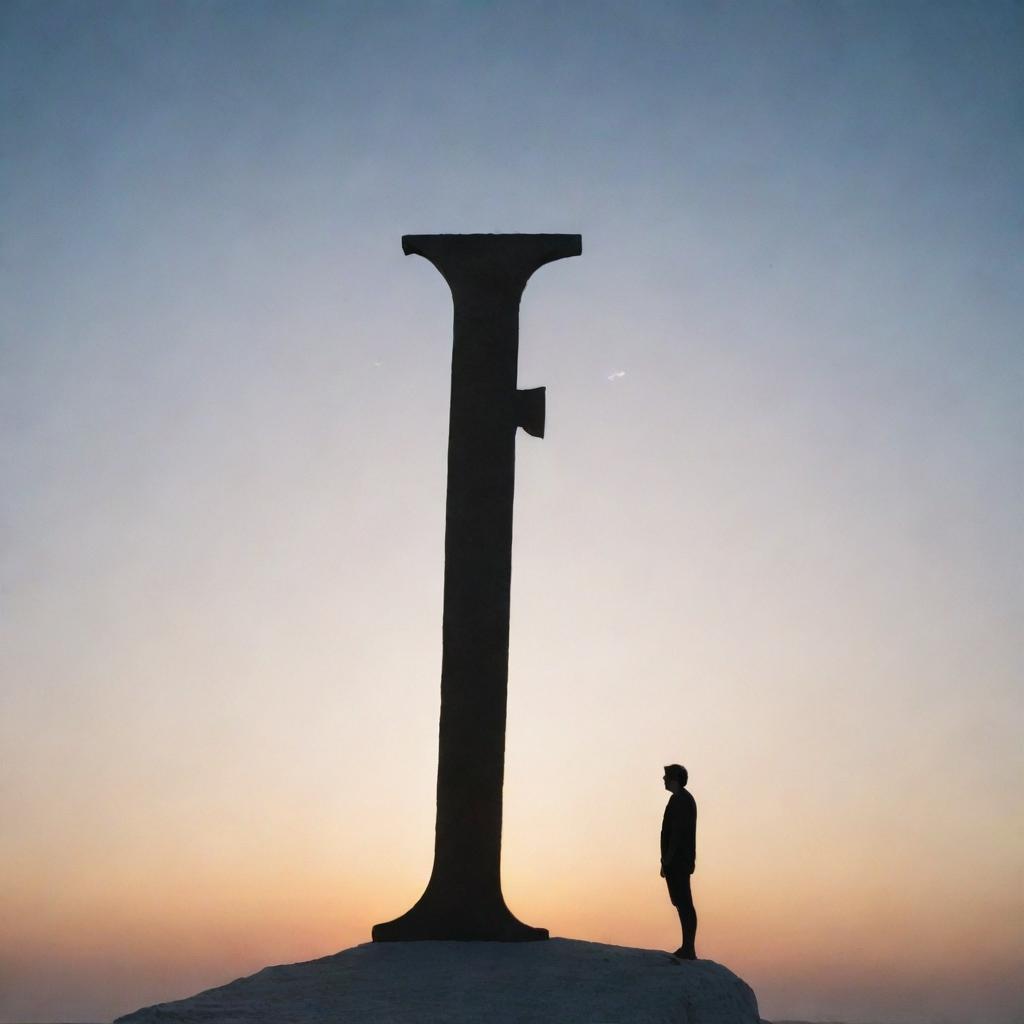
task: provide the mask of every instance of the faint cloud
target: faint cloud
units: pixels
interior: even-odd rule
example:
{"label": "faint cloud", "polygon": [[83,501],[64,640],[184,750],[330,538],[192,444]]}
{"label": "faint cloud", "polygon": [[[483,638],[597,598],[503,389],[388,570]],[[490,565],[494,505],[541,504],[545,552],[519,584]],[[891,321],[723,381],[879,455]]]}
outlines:
{"label": "faint cloud", "polygon": [[607,379],[612,382],[613,382],[622,378],[626,375],[626,370],[616,370],[607,376]]}

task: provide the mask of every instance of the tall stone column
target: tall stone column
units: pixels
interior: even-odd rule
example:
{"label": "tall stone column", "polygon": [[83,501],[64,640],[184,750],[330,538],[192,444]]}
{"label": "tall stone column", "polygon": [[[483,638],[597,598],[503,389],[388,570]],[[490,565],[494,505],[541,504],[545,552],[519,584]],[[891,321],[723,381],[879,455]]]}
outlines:
{"label": "tall stone column", "polygon": [[425,893],[405,915],[373,928],[374,941],[437,939],[522,941],[548,938],[548,930],[524,926],[506,907],[501,889],[500,866],[509,633],[511,560],[516,430],[520,426],[533,436],[544,436],[544,389],[517,390],[518,318],[521,295],[530,275],[547,262],[581,254],[581,236],[550,234],[411,235],[403,237],[403,252],[428,258],[450,285],[454,307],[454,326],[446,514],[443,644],[435,849],[433,869]]}

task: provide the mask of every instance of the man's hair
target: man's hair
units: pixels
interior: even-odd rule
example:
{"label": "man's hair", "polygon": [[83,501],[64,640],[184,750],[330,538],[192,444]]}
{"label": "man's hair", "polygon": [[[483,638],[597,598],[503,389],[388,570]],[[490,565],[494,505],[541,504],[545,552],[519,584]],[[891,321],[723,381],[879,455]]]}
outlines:
{"label": "man's hair", "polygon": [[688,773],[686,768],[678,764],[665,766],[665,774],[670,780],[674,779],[679,781],[681,785],[685,787],[688,781]]}

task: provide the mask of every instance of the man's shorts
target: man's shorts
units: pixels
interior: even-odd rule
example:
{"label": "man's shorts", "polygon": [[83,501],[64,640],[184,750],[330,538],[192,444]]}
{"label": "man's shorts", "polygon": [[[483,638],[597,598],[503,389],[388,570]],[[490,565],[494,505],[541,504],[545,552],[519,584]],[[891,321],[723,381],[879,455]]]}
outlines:
{"label": "man's shorts", "polygon": [[692,906],[691,881],[691,876],[689,872],[668,872],[665,877],[672,904],[677,907],[687,907]]}

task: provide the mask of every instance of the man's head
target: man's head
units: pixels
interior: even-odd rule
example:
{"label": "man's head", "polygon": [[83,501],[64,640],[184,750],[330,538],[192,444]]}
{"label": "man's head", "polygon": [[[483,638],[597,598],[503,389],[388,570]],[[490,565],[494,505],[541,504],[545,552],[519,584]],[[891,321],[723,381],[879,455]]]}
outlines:
{"label": "man's head", "polygon": [[663,779],[665,788],[671,792],[676,793],[682,790],[686,786],[688,779],[688,773],[686,768],[678,764],[665,766]]}

